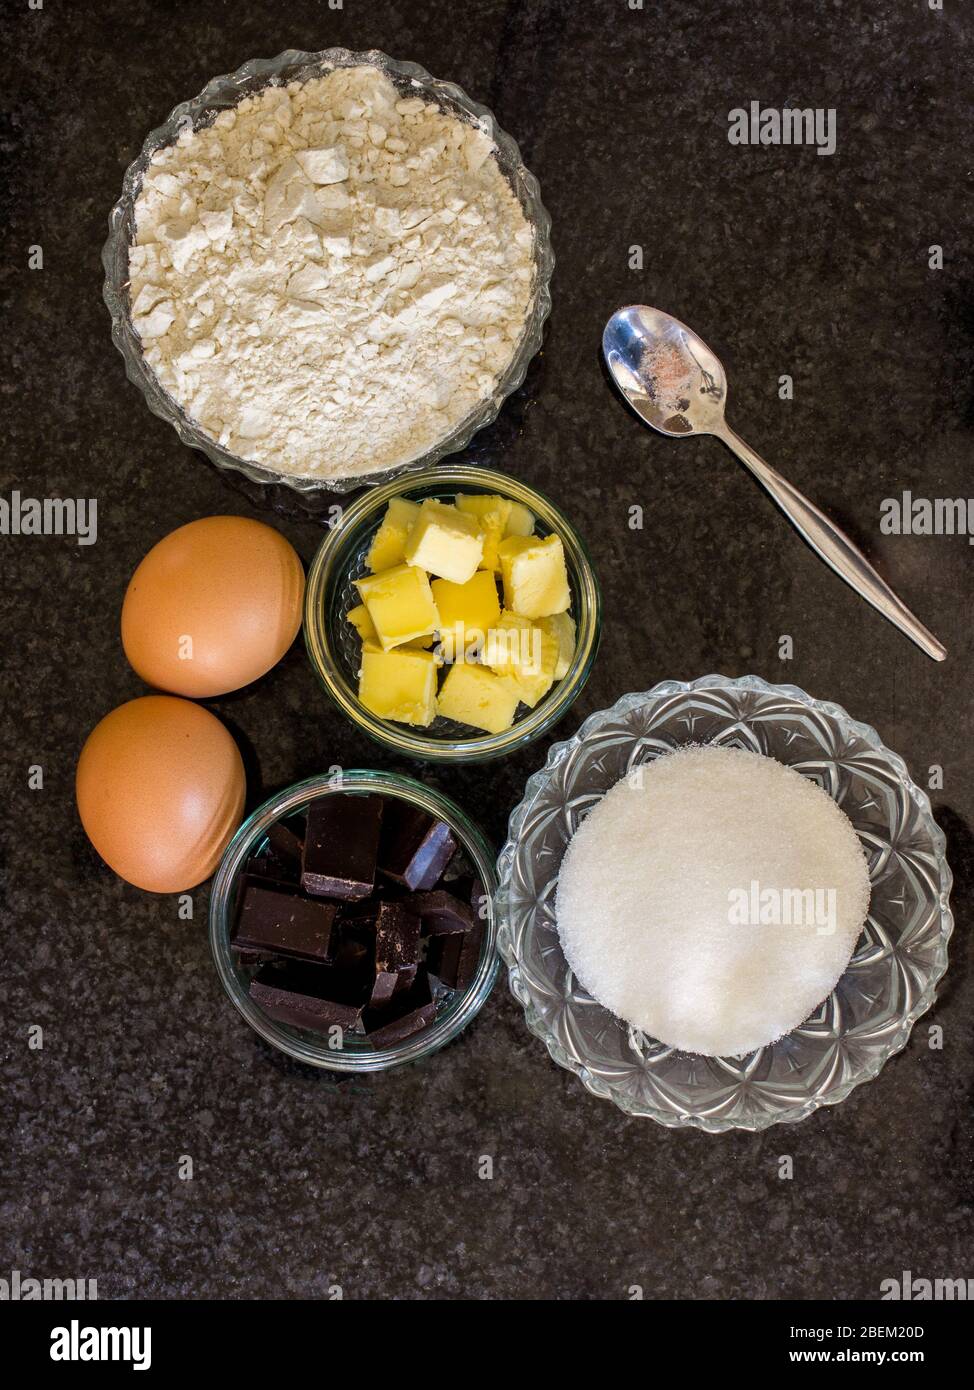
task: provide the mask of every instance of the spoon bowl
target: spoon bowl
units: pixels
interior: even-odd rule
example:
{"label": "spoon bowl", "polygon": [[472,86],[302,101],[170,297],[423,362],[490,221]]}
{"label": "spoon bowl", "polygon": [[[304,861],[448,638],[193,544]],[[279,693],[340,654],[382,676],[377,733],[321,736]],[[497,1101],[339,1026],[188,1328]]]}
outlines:
{"label": "spoon bowl", "polygon": [[658,309],[636,305],[617,311],[609,320],[603,333],[603,352],[609,371],[626,400],[647,424],[667,436],[720,433],[727,394],[726,376],[720,360],[694,332],[678,320]]}

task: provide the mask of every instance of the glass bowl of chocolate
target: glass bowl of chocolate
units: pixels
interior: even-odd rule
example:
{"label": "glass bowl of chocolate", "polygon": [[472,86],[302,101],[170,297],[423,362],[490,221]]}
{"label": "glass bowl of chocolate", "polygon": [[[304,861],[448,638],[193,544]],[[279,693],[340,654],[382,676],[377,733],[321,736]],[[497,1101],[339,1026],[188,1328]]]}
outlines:
{"label": "glass bowl of chocolate", "polygon": [[370,770],[345,770],[299,782],[261,805],[239,829],[227,849],[213,884],[209,925],[211,949],[218,974],[235,1007],[267,1042],[305,1064],[347,1073],[385,1070],[425,1057],[454,1039],[480,1011],[495,981],[498,967],[493,899],[497,881],[492,852],[480,829],[448,797],[405,776]]}

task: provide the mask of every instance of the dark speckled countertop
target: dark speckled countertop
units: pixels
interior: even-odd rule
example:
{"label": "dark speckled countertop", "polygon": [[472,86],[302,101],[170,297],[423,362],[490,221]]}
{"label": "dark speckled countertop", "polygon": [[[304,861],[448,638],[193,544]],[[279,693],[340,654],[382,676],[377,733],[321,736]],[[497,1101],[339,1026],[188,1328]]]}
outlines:
{"label": "dark speckled countertop", "polygon": [[[972,110],[968,83],[974,36],[958,2],[933,10],[920,0],[765,6],[707,0],[633,10],[626,0],[371,0],[164,4],[141,0],[24,4],[4,9],[7,115],[2,146],[14,165],[2,270],[9,307],[3,333],[1,494],[97,496],[99,541],[85,548],[66,538],[0,537],[4,717],[0,1058],[5,1139],[0,1182],[0,1273],[92,1277],[110,1298],[318,1296],[340,1283],[347,1298],[619,1298],[639,1283],[650,1297],[874,1297],[890,1275],[971,1276],[972,1234],[972,733],[971,550],[964,536],[882,536],[879,505],[887,496],[972,497],[974,270],[970,243]],[[940,1001],[877,1081],[797,1126],[715,1138],[626,1118],[549,1061],[502,982],[464,1038],[425,1065],[362,1081],[339,1081],[292,1064],[261,1044],[226,1001],[207,954],[205,887],[195,894],[195,920],[180,921],[175,899],[147,896],[117,881],[88,846],[72,805],[74,762],[87,731],[110,708],[142,691],[120,652],[117,614],[129,574],[150,545],[181,522],[219,511],[269,516],[147,412],[110,341],[98,256],[125,167],[171,106],[249,57],[334,45],[382,49],[460,83],[514,134],[552,212],[557,263],[549,335],[523,389],[467,453],[549,491],[587,535],[605,591],[604,643],[591,680],[556,738],[627,691],[714,671],[792,682],[874,724],[923,785],[939,765],[944,787],[931,793],[957,879],[952,963]],[[638,426],[605,385],[597,348],[606,315],[632,300],[661,305],[695,326],[726,362],[736,429],[843,523],[951,650],[936,666],[829,573],[716,441],[667,441]],[[299,644],[267,679],[213,706],[242,740],[250,768],[249,801],[331,764],[390,765],[324,702]],[[750,102],[836,108],[838,149],[732,147],[727,112]],[[429,778],[478,814],[497,843],[544,744],[494,767],[436,770]],[[308,561],[320,529],[296,513],[272,516]],[[928,1048],[928,1024],[943,1025],[943,1050]],[[179,1180],[180,1156],[194,1157],[193,1181]],[[478,1178],[480,1156],[493,1156],[494,1180]],[[28,789],[28,768],[43,767],[43,790]],[[778,658],[781,635],[794,637],[793,659]],[[27,269],[33,245],[43,246],[43,270]],[[794,399],[779,399],[780,376],[793,377]],[[928,267],[930,246],[943,246],[943,269]],[[44,1028],[43,1050],[27,1046],[34,1024]]]}

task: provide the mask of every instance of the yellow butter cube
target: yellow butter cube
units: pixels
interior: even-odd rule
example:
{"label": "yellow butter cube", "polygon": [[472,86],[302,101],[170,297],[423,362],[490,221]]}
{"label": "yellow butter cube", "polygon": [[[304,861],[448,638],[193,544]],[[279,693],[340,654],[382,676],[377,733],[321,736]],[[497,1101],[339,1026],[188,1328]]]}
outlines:
{"label": "yellow butter cube", "polygon": [[442,716],[490,733],[501,733],[513,724],[519,698],[511,683],[480,665],[464,662],[452,667],[445,678],[437,700],[437,712]]}
{"label": "yellow butter cube", "polygon": [[385,651],[434,633],[439,628],[439,618],[428,577],[424,571],[405,563],[354,582],[374,626],[379,643]]}
{"label": "yellow butter cube", "polygon": [[482,661],[499,674],[507,674],[519,670],[540,668],[542,635],[539,628],[528,619],[513,613],[505,607],[488,634],[482,653]]}
{"label": "yellow butter cube", "polygon": [[436,695],[438,663],[432,652],[406,649],[380,650],[369,644],[363,647],[359,687],[359,699],[366,709],[382,718],[426,728],[436,716]]}
{"label": "yellow butter cube", "polygon": [[505,537],[516,536],[524,537],[533,535],[536,522],[534,515],[523,503],[512,501],[505,528]]}
{"label": "yellow butter cube", "polygon": [[537,624],[542,630],[550,634],[558,642],[558,655],[554,672],[555,681],[563,679],[567,673],[574,656],[576,641],[576,624],[570,614],[565,612],[537,619]]}
{"label": "yellow butter cube", "polygon": [[489,635],[483,651],[483,661],[497,674],[509,682],[520,700],[533,709],[554,683],[559,651],[557,638],[529,620],[505,610]]}
{"label": "yellow butter cube", "polygon": [[479,652],[486,640],[488,633],[500,618],[500,605],[495,577],[492,571],[479,570],[464,584],[457,584],[445,579],[433,579],[431,588],[440,618],[440,644],[445,660],[453,661],[458,651],[466,653]]}
{"label": "yellow butter cube", "polygon": [[360,604],[346,612],[346,619],[355,629],[363,643],[371,642],[378,644],[378,639],[374,625],[364,604]]}
{"label": "yellow butter cube", "polygon": [[510,501],[499,496],[485,495],[459,494],[456,499],[457,509],[475,517],[479,522],[484,535],[484,548],[480,568],[499,572],[498,546],[507,533],[506,528],[512,505]]}
{"label": "yellow butter cube", "polygon": [[408,534],[420,511],[419,504],[403,498],[393,498],[390,502],[379,528],[374,537],[366,558],[366,566],[374,573],[402,564],[405,559],[404,551]]}
{"label": "yellow butter cube", "polygon": [[477,518],[459,511],[455,506],[427,498],[422,504],[417,518],[406,540],[405,559],[410,565],[462,585],[477,571],[483,557],[484,537]]}
{"label": "yellow butter cube", "polygon": [[506,607],[517,614],[534,620],[569,610],[571,602],[563,545],[559,536],[552,534],[543,540],[537,537],[509,537],[502,542],[499,549]]}
{"label": "yellow butter cube", "polygon": [[[372,643],[376,648],[381,650],[378,637],[373,623],[364,604],[360,604],[346,613],[346,618],[356,630],[363,643]],[[434,634],[428,634],[400,644],[404,647],[413,647],[427,650],[433,646],[435,639]]]}

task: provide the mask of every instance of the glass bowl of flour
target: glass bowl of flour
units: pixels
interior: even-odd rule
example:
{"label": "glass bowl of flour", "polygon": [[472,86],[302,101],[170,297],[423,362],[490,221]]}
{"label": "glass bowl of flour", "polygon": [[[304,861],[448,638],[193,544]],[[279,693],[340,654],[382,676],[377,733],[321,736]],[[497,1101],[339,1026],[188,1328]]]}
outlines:
{"label": "glass bowl of flour", "polygon": [[549,217],[515,143],[462,89],[381,53],[331,49],[316,53],[291,50],[214,79],[149,135],[126,175],[103,254],[113,339],[150,409],[214,462],[258,484],[282,484],[308,496],[349,491],[436,464],[496,418],[503,402],[520,384],[541,344],[553,264]]}
{"label": "glass bowl of flour", "polygon": [[[732,1129],[761,1130],[775,1123],[800,1121],[821,1107],[843,1101],[855,1087],[876,1077],[888,1059],[905,1046],[915,1021],[932,1006],[946,964],[953,921],[948,900],[953,877],[945,858],[945,837],[933,818],[928,796],[912,781],[901,757],[884,746],[875,730],[793,686],[772,686],[754,676],[732,679],[712,674],[691,682],[665,681],[647,692],[631,694],[587,719],[572,739],[552,746],[545,767],[529,779],[498,862],[499,949],[528,1025],[558,1064],[577,1075],[588,1090],[634,1116],[650,1117],[669,1127],[693,1127],[714,1133]],[[567,964],[555,910],[566,852],[581,825],[619,783],[689,744],[764,754],[816,783],[849,818],[869,865],[869,911],[850,960],[828,997],[788,1034],[743,1056],[713,1056],[669,1046],[619,1018],[589,993]],[[752,975],[747,988],[761,988]]]}

